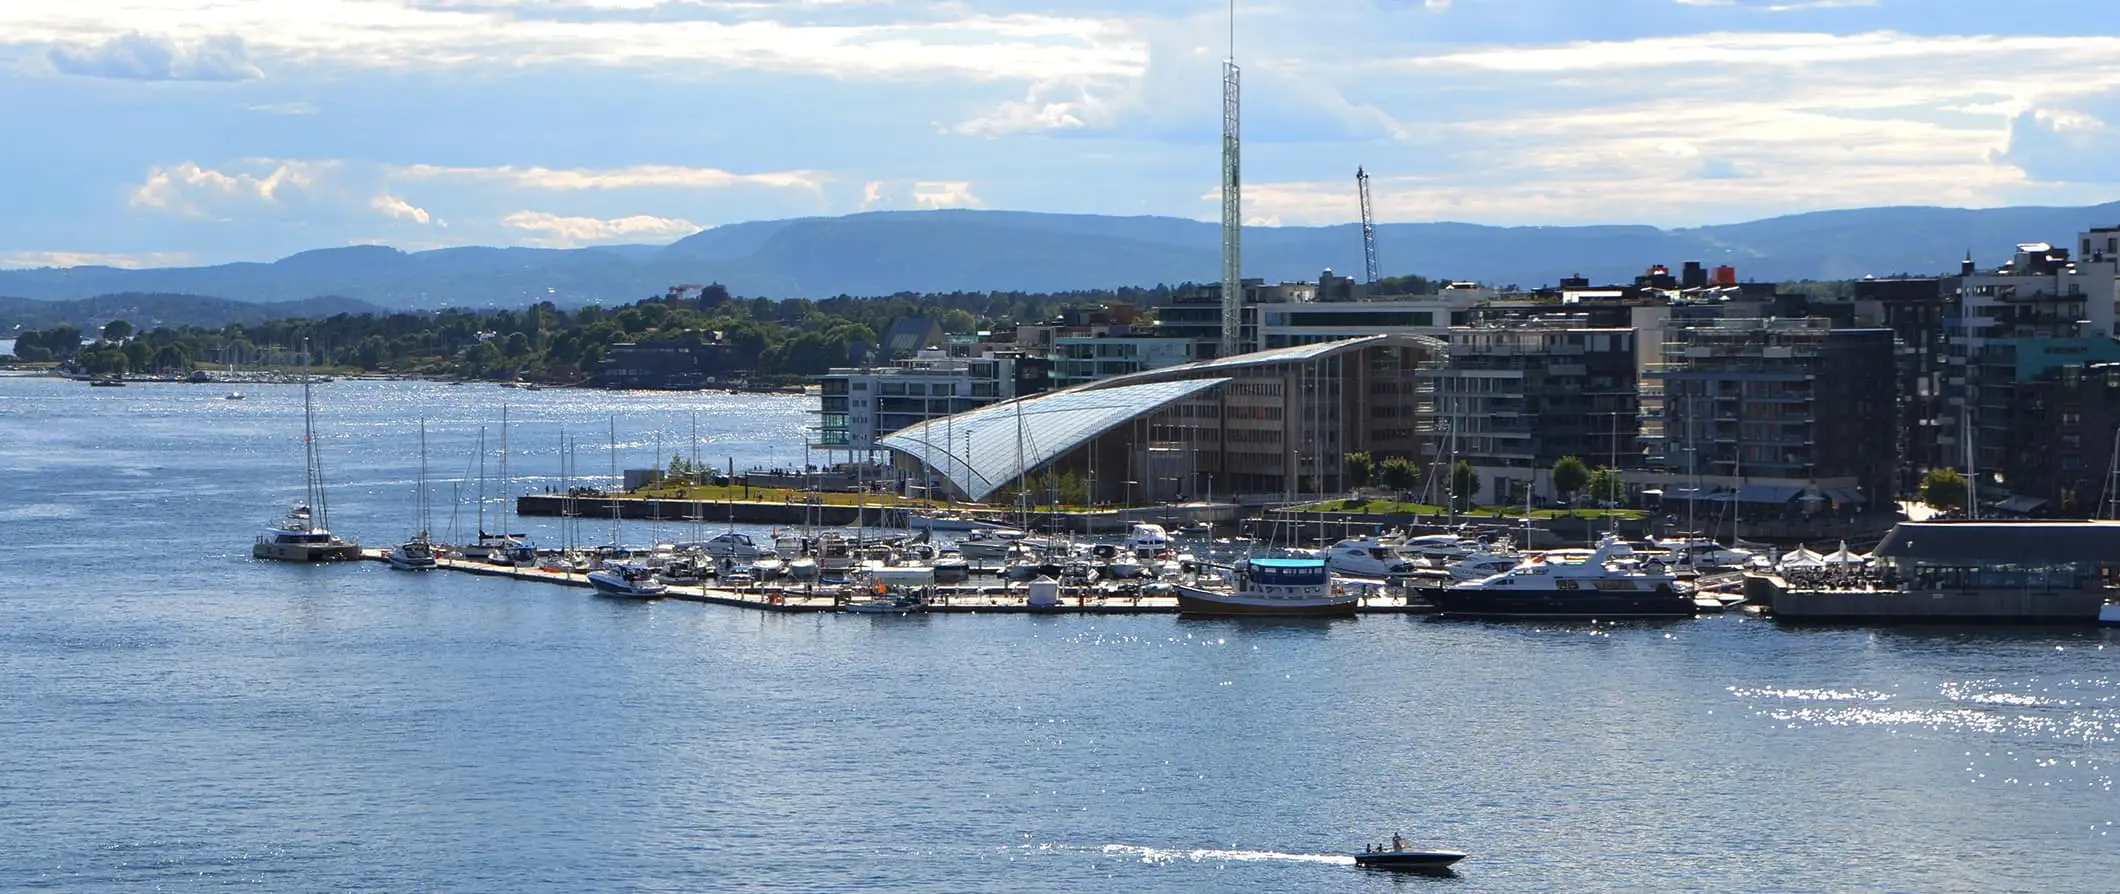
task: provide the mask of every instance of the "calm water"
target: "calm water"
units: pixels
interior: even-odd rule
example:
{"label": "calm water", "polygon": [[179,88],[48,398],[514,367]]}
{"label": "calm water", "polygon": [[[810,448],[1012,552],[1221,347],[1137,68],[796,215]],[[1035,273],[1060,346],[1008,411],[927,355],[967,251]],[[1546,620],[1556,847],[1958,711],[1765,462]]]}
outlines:
{"label": "calm water", "polygon": [[[0,465],[10,486],[0,525],[12,581],[0,603],[0,890],[697,890],[1065,891],[2112,890],[2119,865],[2119,651],[2101,631],[1789,631],[1733,615],[1658,627],[1524,627],[1381,618],[1317,625],[1020,617],[773,617],[690,603],[620,603],[565,589],[362,566],[309,568],[251,562],[252,533],[300,491],[299,389],[260,387],[231,402],[213,385],[100,389],[43,379],[0,379]],[[561,421],[581,442],[573,463],[584,474],[608,474],[608,416],[618,415],[621,466],[648,466],[657,450],[687,450],[696,412],[706,456],[749,464],[800,463],[803,399],[508,391],[487,386],[344,382],[318,389],[336,527],[378,545],[410,529],[418,417],[426,415],[439,517],[467,490],[478,425],[497,449],[500,402],[511,402],[511,468],[521,489],[557,483]],[[1455,879],[1400,878],[1353,870],[1327,855],[1394,832],[1475,853]]]}

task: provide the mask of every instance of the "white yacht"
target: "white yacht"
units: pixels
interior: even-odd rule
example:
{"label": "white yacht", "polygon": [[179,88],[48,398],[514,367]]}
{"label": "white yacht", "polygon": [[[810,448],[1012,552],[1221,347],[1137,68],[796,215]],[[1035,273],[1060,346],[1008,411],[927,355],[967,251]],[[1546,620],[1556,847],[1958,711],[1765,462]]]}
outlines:
{"label": "white yacht", "polygon": [[1490,577],[1421,590],[1421,595],[1446,616],[1469,617],[1621,618],[1693,616],[1698,611],[1692,586],[1653,562],[1645,567],[1627,544],[1608,533],[1597,549],[1577,560],[1577,551],[1552,551],[1530,558],[1509,570]]}
{"label": "white yacht", "polygon": [[1360,537],[1341,540],[1324,551],[1327,564],[1334,573],[1352,577],[1375,579],[1387,579],[1411,575],[1417,570],[1415,566],[1399,556],[1388,546],[1374,537]]}
{"label": "white yacht", "polygon": [[685,544],[685,546],[701,549],[709,556],[716,559],[729,559],[742,562],[749,562],[773,553],[772,548],[759,543],[751,535],[736,531],[729,531],[697,544]]}

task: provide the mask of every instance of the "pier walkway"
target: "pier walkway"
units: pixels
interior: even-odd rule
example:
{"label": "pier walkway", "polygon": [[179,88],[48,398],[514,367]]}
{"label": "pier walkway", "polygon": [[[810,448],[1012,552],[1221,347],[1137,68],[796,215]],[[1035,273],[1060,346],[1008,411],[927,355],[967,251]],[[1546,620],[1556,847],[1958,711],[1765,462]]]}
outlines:
{"label": "pier walkway", "polygon": [[[970,583],[938,586],[923,610],[929,613],[986,613],[1123,615],[1177,614],[1176,597],[1105,594],[1092,591],[1064,590],[1057,606],[1029,606],[1027,587],[1000,583]],[[858,591],[845,585],[791,585],[761,584],[732,589],[703,586],[669,586],[661,598],[721,605],[772,612],[795,613],[838,612]],[[586,575],[533,568],[504,566],[462,559],[440,559],[436,570],[587,589],[593,588]],[[1364,596],[1357,608],[1357,614],[1425,614],[1433,610],[1427,605],[1394,595]],[[362,549],[361,558],[383,563],[386,549]]]}

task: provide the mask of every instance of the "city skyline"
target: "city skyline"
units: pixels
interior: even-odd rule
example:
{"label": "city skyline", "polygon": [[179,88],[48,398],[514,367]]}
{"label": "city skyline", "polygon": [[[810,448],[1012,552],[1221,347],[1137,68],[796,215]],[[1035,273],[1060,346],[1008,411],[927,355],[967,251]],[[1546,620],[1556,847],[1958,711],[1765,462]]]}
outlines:
{"label": "city skyline", "polygon": [[[870,0],[802,0],[780,3],[636,0],[321,0],[295,12],[265,0],[141,0],[128,4],[19,0],[0,10],[0,115],[36,128],[0,145],[15,211],[0,226],[0,266],[157,265],[269,259],[311,248],[376,241],[411,249],[471,244],[564,246],[673,240],[705,227],[748,220],[892,209],[962,207],[1216,218],[1219,65],[1228,35],[1222,2],[1066,4],[1028,0],[934,4]],[[1355,219],[1354,167],[1370,170],[1380,220],[1520,224],[1644,223],[1679,227],[1870,204],[2087,205],[2119,198],[2120,38],[2091,33],[2096,8],[2081,0],[2031,0],[2002,18],[1941,0],[1616,0],[1591,11],[1561,0],[1238,3],[1235,50],[1245,68],[1246,216],[1254,224],[1323,224]]]}

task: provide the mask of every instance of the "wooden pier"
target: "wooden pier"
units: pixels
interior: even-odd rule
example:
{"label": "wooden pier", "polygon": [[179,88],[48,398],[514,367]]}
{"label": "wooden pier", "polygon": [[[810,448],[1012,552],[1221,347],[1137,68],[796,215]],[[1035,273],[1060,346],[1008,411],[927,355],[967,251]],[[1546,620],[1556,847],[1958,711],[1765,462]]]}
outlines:
{"label": "wooden pier", "polygon": [[[962,613],[1125,615],[1178,614],[1177,598],[1170,596],[1141,596],[1063,589],[1058,605],[1036,606],[1028,605],[1028,590],[1024,585],[995,582],[937,586],[923,610],[928,613]],[[847,600],[859,594],[854,587],[839,584],[787,585],[769,583],[730,589],[707,586],[669,586],[660,598],[713,604],[771,612],[794,613],[841,612]],[[593,590],[585,574],[498,565],[468,559],[439,559],[436,571],[464,573]],[[1433,610],[1425,604],[1395,595],[1363,596],[1357,607],[1357,614],[1426,614]],[[361,558],[383,563],[386,549],[363,549]]]}

